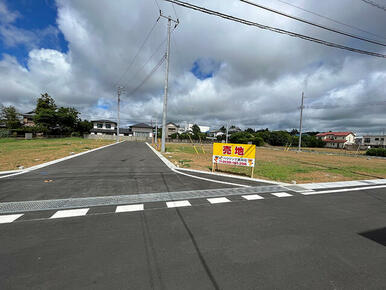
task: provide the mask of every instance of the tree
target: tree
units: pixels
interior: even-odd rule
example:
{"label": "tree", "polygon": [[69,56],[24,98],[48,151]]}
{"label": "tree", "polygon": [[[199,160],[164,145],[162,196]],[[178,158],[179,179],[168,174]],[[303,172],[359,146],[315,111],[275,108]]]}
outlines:
{"label": "tree", "polygon": [[248,128],[244,131],[250,133],[252,134],[255,133],[254,129],[250,128]]}
{"label": "tree", "polygon": [[1,106],[0,116],[0,120],[5,123],[6,127],[9,129],[16,129],[21,127],[21,124],[19,119],[19,115],[17,112],[15,107],[13,106]]}
{"label": "tree", "polygon": [[89,133],[93,126],[92,122],[91,122],[87,120],[80,120],[77,125],[76,131],[80,133],[81,134],[85,133]]}
{"label": "tree", "polygon": [[62,132],[63,133],[67,134],[72,132],[76,130],[77,126],[80,121],[79,117],[79,113],[75,108],[67,107],[60,107],[56,113],[56,117],[57,123],[59,126]]}
{"label": "tree", "polygon": [[57,117],[56,112],[57,108],[54,99],[46,93],[45,94],[41,94],[41,98],[38,98],[36,107],[35,112],[36,114],[34,118],[34,121],[37,125],[50,130],[57,126]]}

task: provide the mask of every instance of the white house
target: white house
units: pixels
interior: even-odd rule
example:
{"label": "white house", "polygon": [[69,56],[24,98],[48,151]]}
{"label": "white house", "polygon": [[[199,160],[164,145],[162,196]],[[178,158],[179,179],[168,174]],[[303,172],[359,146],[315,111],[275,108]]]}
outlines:
{"label": "white house", "polygon": [[93,135],[116,135],[117,125],[117,123],[113,121],[107,120],[94,120],[92,121],[93,127],[90,132]]}
{"label": "white house", "polygon": [[326,143],[326,147],[331,148],[343,148],[346,146],[344,145],[349,145],[354,144],[355,138],[355,134],[352,132],[327,132],[323,133],[320,133],[315,136],[322,140]]}
{"label": "white house", "polygon": [[366,135],[358,139],[358,144],[361,145],[373,147],[381,147],[385,148],[386,146],[386,135]]}

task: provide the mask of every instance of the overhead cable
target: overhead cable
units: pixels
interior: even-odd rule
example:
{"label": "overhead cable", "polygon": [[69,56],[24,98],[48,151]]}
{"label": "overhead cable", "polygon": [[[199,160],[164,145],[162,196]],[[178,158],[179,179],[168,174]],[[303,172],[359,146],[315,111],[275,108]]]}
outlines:
{"label": "overhead cable", "polygon": [[333,32],[353,38],[371,43],[379,45],[386,47],[386,44],[381,43],[377,41],[372,40],[356,35],[349,33],[336,29],[325,26],[297,17],[265,6],[246,0],[240,0],[240,1],[259,8],[287,17],[313,26]]}
{"label": "overhead cable", "polygon": [[117,81],[115,86],[117,86],[120,82],[124,76],[129,70],[134,63],[136,59],[142,50],[145,44],[154,30],[159,20],[159,18],[158,18],[148,33],[143,42],[139,48],[137,52],[131,61],[126,68],[124,72]]}
{"label": "overhead cable", "polygon": [[149,80],[151,76],[155,73],[165,60],[166,59],[166,55],[165,53],[157,64],[152,70],[139,85],[132,90],[128,95],[129,96],[133,95],[136,92]]}
{"label": "overhead cable", "polygon": [[321,14],[301,7],[285,1],[281,0],[275,0],[281,3],[285,4],[303,11],[319,17],[322,18],[323,18],[336,23],[350,28],[359,31],[372,35],[379,38],[386,39],[386,37],[374,33],[355,26],[343,22]]}
{"label": "overhead cable", "polygon": [[258,27],[258,28],[271,31],[282,34],[284,34],[317,43],[327,46],[333,47],[358,53],[382,58],[386,58],[386,55],[379,53],[358,49],[352,47],[346,46],[323,40],[305,35],[293,32],[286,30],[265,25],[254,22],[219,12],[178,0],[163,0],[168,2],[177,4],[177,5],[198,11],[204,13],[211,15],[217,16],[228,20],[241,23],[246,25]]}
{"label": "overhead cable", "polygon": [[361,0],[364,2],[377,8],[382,10],[386,11],[386,7],[379,4],[374,1],[368,0]]}

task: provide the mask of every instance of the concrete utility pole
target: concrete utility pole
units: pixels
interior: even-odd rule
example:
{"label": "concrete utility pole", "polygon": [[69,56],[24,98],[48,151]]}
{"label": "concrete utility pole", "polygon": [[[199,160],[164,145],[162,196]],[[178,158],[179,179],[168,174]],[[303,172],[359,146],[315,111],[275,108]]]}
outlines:
{"label": "concrete utility pole", "polygon": [[170,55],[170,51],[171,29],[171,22],[174,22],[175,24],[174,28],[176,28],[179,23],[179,19],[175,20],[171,18],[171,16],[165,17],[167,16],[162,15],[162,13],[160,10],[160,17],[162,17],[168,20],[168,30],[167,28],[168,34],[167,48],[166,55],[166,67],[165,78],[164,97],[163,108],[162,129],[162,133],[161,152],[164,153],[165,151],[166,127],[167,113],[167,105],[168,85],[169,63]]}
{"label": "concrete utility pole", "polygon": [[[158,122],[159,121],[155,120],[155,144],[158,146]],[[158,149],[158,147],[156,148]]]}
{"label": "concrete utility pole", "polygon": [[119,142],[119,135],[120,119],[120,97],[121,93],[125,91],[124,87],[118,86],[117,93],[118,98],[117,101],[117,137],[116,142]]}
{"label": "concrete utility pole", "polygon": [[301,151],[301,147],[302,133],[302,119],[304,104],[304,92],[302,92],[301,106],[300,109],[300,125],[299,136],[299,140],[298,151]]}
{"label": "concrete utility pole", "polygon": [[226,131],[226,143],[228,143],[228,136],[229,126],[229,122],[227,122]]}

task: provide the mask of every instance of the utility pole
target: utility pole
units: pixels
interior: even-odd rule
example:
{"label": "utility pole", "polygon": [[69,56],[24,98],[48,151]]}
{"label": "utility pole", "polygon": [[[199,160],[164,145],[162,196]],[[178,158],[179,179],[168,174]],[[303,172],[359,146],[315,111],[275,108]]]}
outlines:
{"label": "utility pole", "polygon": [[158,148],[158,122],[159,121],[155,120],[155,143],[157,146],[157,150]]}
{"label": "utility pole", "polygon": [[179,19],[175,20],[170,17],[172,16],[163,16],[161,10],[160,11],[160,17],[162,17],[168,20],[167,30],[168,34],[167,48],[166,55],[166,67],[165,78],[164,97],[163,108],[162,129],[162,133],[161,152],[164,153],[165,151],[166,127],[167,111],[167,105],[168,85],[169,63],[170,55],[170,51],[171,29],[171,22],[174,22],[175,24],[174,28],[176,28],[179,23]]}
{"label": "utility pole", "polygon": [[301,151],[301,147],[302,133],[302,120],[304,104],[304,92],[302,92],[301,106],[300,109],[300,125],[299,140],[298,151]]}
{"label": "utility pole", "polygon": [[116,142],[119,142],[119,135],[120,119],[120,97],[121,93],[125,91],[124,87],[118,86],[117,93],[117,98],[118,96],[117,103],[117,137]]}
{"label": "utility pole", "polygon": [[226,131],[226,143],[228,143],[228,137],[229,125],[229,121],[227,122]]}

